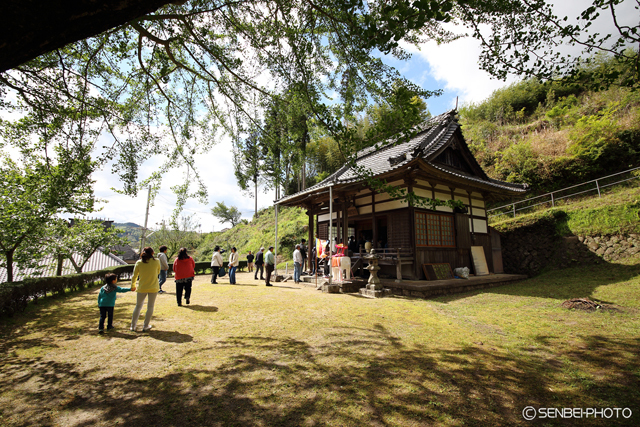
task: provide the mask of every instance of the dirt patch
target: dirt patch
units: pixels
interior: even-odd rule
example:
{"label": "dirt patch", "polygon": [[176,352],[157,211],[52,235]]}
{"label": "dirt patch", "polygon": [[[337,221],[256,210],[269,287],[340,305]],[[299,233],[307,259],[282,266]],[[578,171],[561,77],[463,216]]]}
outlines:
{"label": "dirt patch", "polygon": [[574,309],[581,310],[589,312],[602,311],[612,311],[616,312],[621,311],[618,307],[613,307],[615,306],[600,303],[593,301],[588,298],[575,298],[564,301],[561,306],[568,309]]}

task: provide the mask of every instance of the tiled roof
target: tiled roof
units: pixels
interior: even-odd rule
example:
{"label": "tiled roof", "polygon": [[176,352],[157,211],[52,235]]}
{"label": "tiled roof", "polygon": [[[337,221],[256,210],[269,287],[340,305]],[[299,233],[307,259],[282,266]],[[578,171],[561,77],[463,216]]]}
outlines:
{"label": "tiled roof", "polygon": [[129,245],[117,245],[112,248],[116,252],[118,257],[124,260],[138,260],[139,256],[137,252]]}
{"label": "tiled roof", "polygon": [[[444,167],[431,161],[451,140],[454,134],[460,127],[457,121],[455,109],[430,119],[419,125],[417,134],[409,141],[397,144],[391,141],[380,147],[376,146],[365,149],[359,155],[356,160],[357,167],[365,168],[375,177],[401,168],[414,159],[419,157],[426,161],[429,166],[453,176],[499,189],[524,193],[527,188],[527,184],[512,184],[489,178],[484,172],[481,177],[466,174],[460,171]],[[349,165],[345,165],[321,182],[300,192],[281,198],[278,203],[286,202],[303,195],[313,193],[333,185],[357,182],[362,180],[361,175]],[[479,164],[473,159],[478,170],[482,170]]]}
{"label": "tiled roof", "polygon": [[[39,268],[20,269],[14,266],[14,281],[19,281],[28,277],[43,277],[56,276],[57,261],[53,255],[47,255],[42,261]],[[100,270],[107,267],[119,265],[126,265],[127,263],[118,257],[110,253],[104,254],[100,248],[89,258],[87,263],[83,266],[82,272],[87,272]],[[65,259],[63,263],[62,273],[63,275],[76,273],[75,269],[69,260]],[[7,282],[7,272],[6,268],[0,268],[0,283]],[[73,255],[75,262],[80,262],[80,255],[75,254]]]}

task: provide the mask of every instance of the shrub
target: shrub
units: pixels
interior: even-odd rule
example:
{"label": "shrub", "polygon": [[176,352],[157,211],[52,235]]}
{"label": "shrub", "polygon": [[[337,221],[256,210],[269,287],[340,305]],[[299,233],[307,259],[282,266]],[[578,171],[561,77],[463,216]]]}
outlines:
{"label": "shrub", "polygon": [[13,282],[0,284],[0,314],[7,315],[13,315],[15,312],[24,311],[30,301],[37,303],[38,298],[44,297],[48,294],[56,294],[61,295],[67,290],[76,291],[84,288],[102,280],[107,273],[113,273],[119,276],[132,274],[134,265],[120,265],[96,271],[62,276],[35,278],[27,278],[20,282]]}

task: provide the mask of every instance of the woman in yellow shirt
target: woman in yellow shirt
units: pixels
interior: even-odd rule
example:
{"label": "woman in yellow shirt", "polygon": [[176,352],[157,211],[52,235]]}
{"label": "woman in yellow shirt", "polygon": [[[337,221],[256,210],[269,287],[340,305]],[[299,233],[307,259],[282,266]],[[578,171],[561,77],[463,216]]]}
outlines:
{"label": "woman in yellow shirt", "polygon": [[[141,259],[136,262],[133,273],[131,291],[137,291],[137,303],[133,313],[131,325],[131,330],[135,331],[142,307],[146,298],[148,297],[148,301],[143,328],[145,332],[151,329],[150,321],[153,313],[155,302],[159,289],[158,275],[160,274],[161,266],[160,261],[153,257],[155,251],[150,247],[145,247],[140,256]],[[139,277],[139,285],[135,284]]]}

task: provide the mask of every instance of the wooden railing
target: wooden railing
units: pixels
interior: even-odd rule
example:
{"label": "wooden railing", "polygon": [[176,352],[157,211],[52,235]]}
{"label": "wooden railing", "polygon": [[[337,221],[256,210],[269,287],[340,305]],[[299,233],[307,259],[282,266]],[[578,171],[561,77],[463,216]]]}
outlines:
{"label": "wooden railing", "polygon": [[[374,248],[377,255],[382,257],[379,262],[380,265],[396,265],[396,275],[398,281],[402,281],[402,264],[414,264],[414,255],[412,249],[408,248]],[[360,271],[360,276],[362,276],[362,270],[367,264],[363,257],[366,253],[363,247],[360,247],[359,253],[353,253],[352,259],[356,258],[355,262],[352,260],[352,270],[356,270],[358,266]]]}

